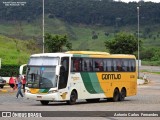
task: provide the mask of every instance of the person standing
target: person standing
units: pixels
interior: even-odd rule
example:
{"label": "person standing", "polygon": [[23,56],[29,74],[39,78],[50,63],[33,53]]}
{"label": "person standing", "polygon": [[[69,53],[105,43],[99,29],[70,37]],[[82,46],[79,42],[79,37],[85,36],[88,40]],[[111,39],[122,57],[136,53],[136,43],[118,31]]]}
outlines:
{"label": "person standing", "polygon": [[18,91],[17,92],[16,97],[17,99],[20,93],[21,97],[23,97],[23,95],[21,91],[22,83],[22,79],[24,78],[20,75],[18,79]]}
{"label": "person standing", "polygon": [[25,92],[25,88],[26,80],[26,76],[24,76],[24,78],[22,80],[23,88],[23,92]]}
{"label": "person standing", "polygon": [[12,75],[9,80],[9,84],[13,91],[14,91],[15,83],[14,77]]}
{"label": "person standing", "polygon": [[19,88],[18,87],[18,83],[19,75],[17,75],[17,77],[15,79],[15,89]]}

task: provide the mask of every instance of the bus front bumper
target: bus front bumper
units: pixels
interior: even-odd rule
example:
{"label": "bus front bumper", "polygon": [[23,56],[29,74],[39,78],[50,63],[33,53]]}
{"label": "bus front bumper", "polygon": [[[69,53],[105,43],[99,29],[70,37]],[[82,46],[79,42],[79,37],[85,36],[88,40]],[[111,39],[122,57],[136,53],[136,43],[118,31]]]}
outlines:
{"label": "bus front bumper", "polygon": [[44,94],[37,94],[25,93],[25,97],[28,99],[33,99],[39,101],[57,101],[58,99],[58,93]]}

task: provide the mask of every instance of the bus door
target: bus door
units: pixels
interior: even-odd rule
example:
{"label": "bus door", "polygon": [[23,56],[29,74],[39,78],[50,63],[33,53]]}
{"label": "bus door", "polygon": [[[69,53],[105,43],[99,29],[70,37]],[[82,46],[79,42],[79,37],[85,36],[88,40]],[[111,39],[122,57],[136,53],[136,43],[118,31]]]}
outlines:
{"label": "bus door", "polygon": [[69,57],[62,57],[61,60],[60,74],[59,81],[58,89],[62,89],[66,88],[68,80],[69,64]]}

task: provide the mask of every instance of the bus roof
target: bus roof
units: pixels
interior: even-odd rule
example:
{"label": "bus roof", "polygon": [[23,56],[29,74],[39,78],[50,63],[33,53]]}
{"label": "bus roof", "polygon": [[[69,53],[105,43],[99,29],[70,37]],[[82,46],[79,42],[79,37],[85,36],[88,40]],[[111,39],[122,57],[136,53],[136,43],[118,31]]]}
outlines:
{"label": "bus roof", "polygon": [[110,54],[106,52],[102,52],[92,51],[69,51],[64,53],[77,54],[91,55],[110,55]]}
{"label": "bus roof", "polygon": [[66,51],[68,52],[54,53],[46,53],[34,54],[30,56],[33,57],[59,57],[68,56],[72,56],[76,55],[78,58],[78,56],[81,57],[93,57],[104,58],[102,57],[107,58],[135,58],[135,57],[134,55],[124,54],[110,54],[106,52],[102,52],[90,51]]}
{"label": "bus roof", "polygon": [[112,54],[105,52],[90,51],[69,51],[64,53],[69,53],[70,54],[84,56],[85,55],[89,55],[89,57],[94,57],[101,58],[105,57],[103,58],[135,58],[135,56],[134,55],[126,54]]}
{"label": "bus roof", "polygon": [[34,54],[30,56],[33,57],[53,57],[66,56],[71,56],[71,54],[59,53],[40,53],[38,54]]}

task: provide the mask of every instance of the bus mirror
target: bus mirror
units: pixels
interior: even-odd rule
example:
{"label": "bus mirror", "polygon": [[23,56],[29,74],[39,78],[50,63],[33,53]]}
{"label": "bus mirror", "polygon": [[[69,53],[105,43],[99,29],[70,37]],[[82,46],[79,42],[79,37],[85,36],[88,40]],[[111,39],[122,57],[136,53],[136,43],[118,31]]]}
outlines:
{"label": "bus mirror", "polygon": [[56,75],[59,75],[60,67],[58,64],[56,67]]}
{"label": "bus mirror", "polygon": [[20,66],[19,70],[19,74],[22,75],[23,75],[24,69],[24,67],[28,64],[24,64]]}

